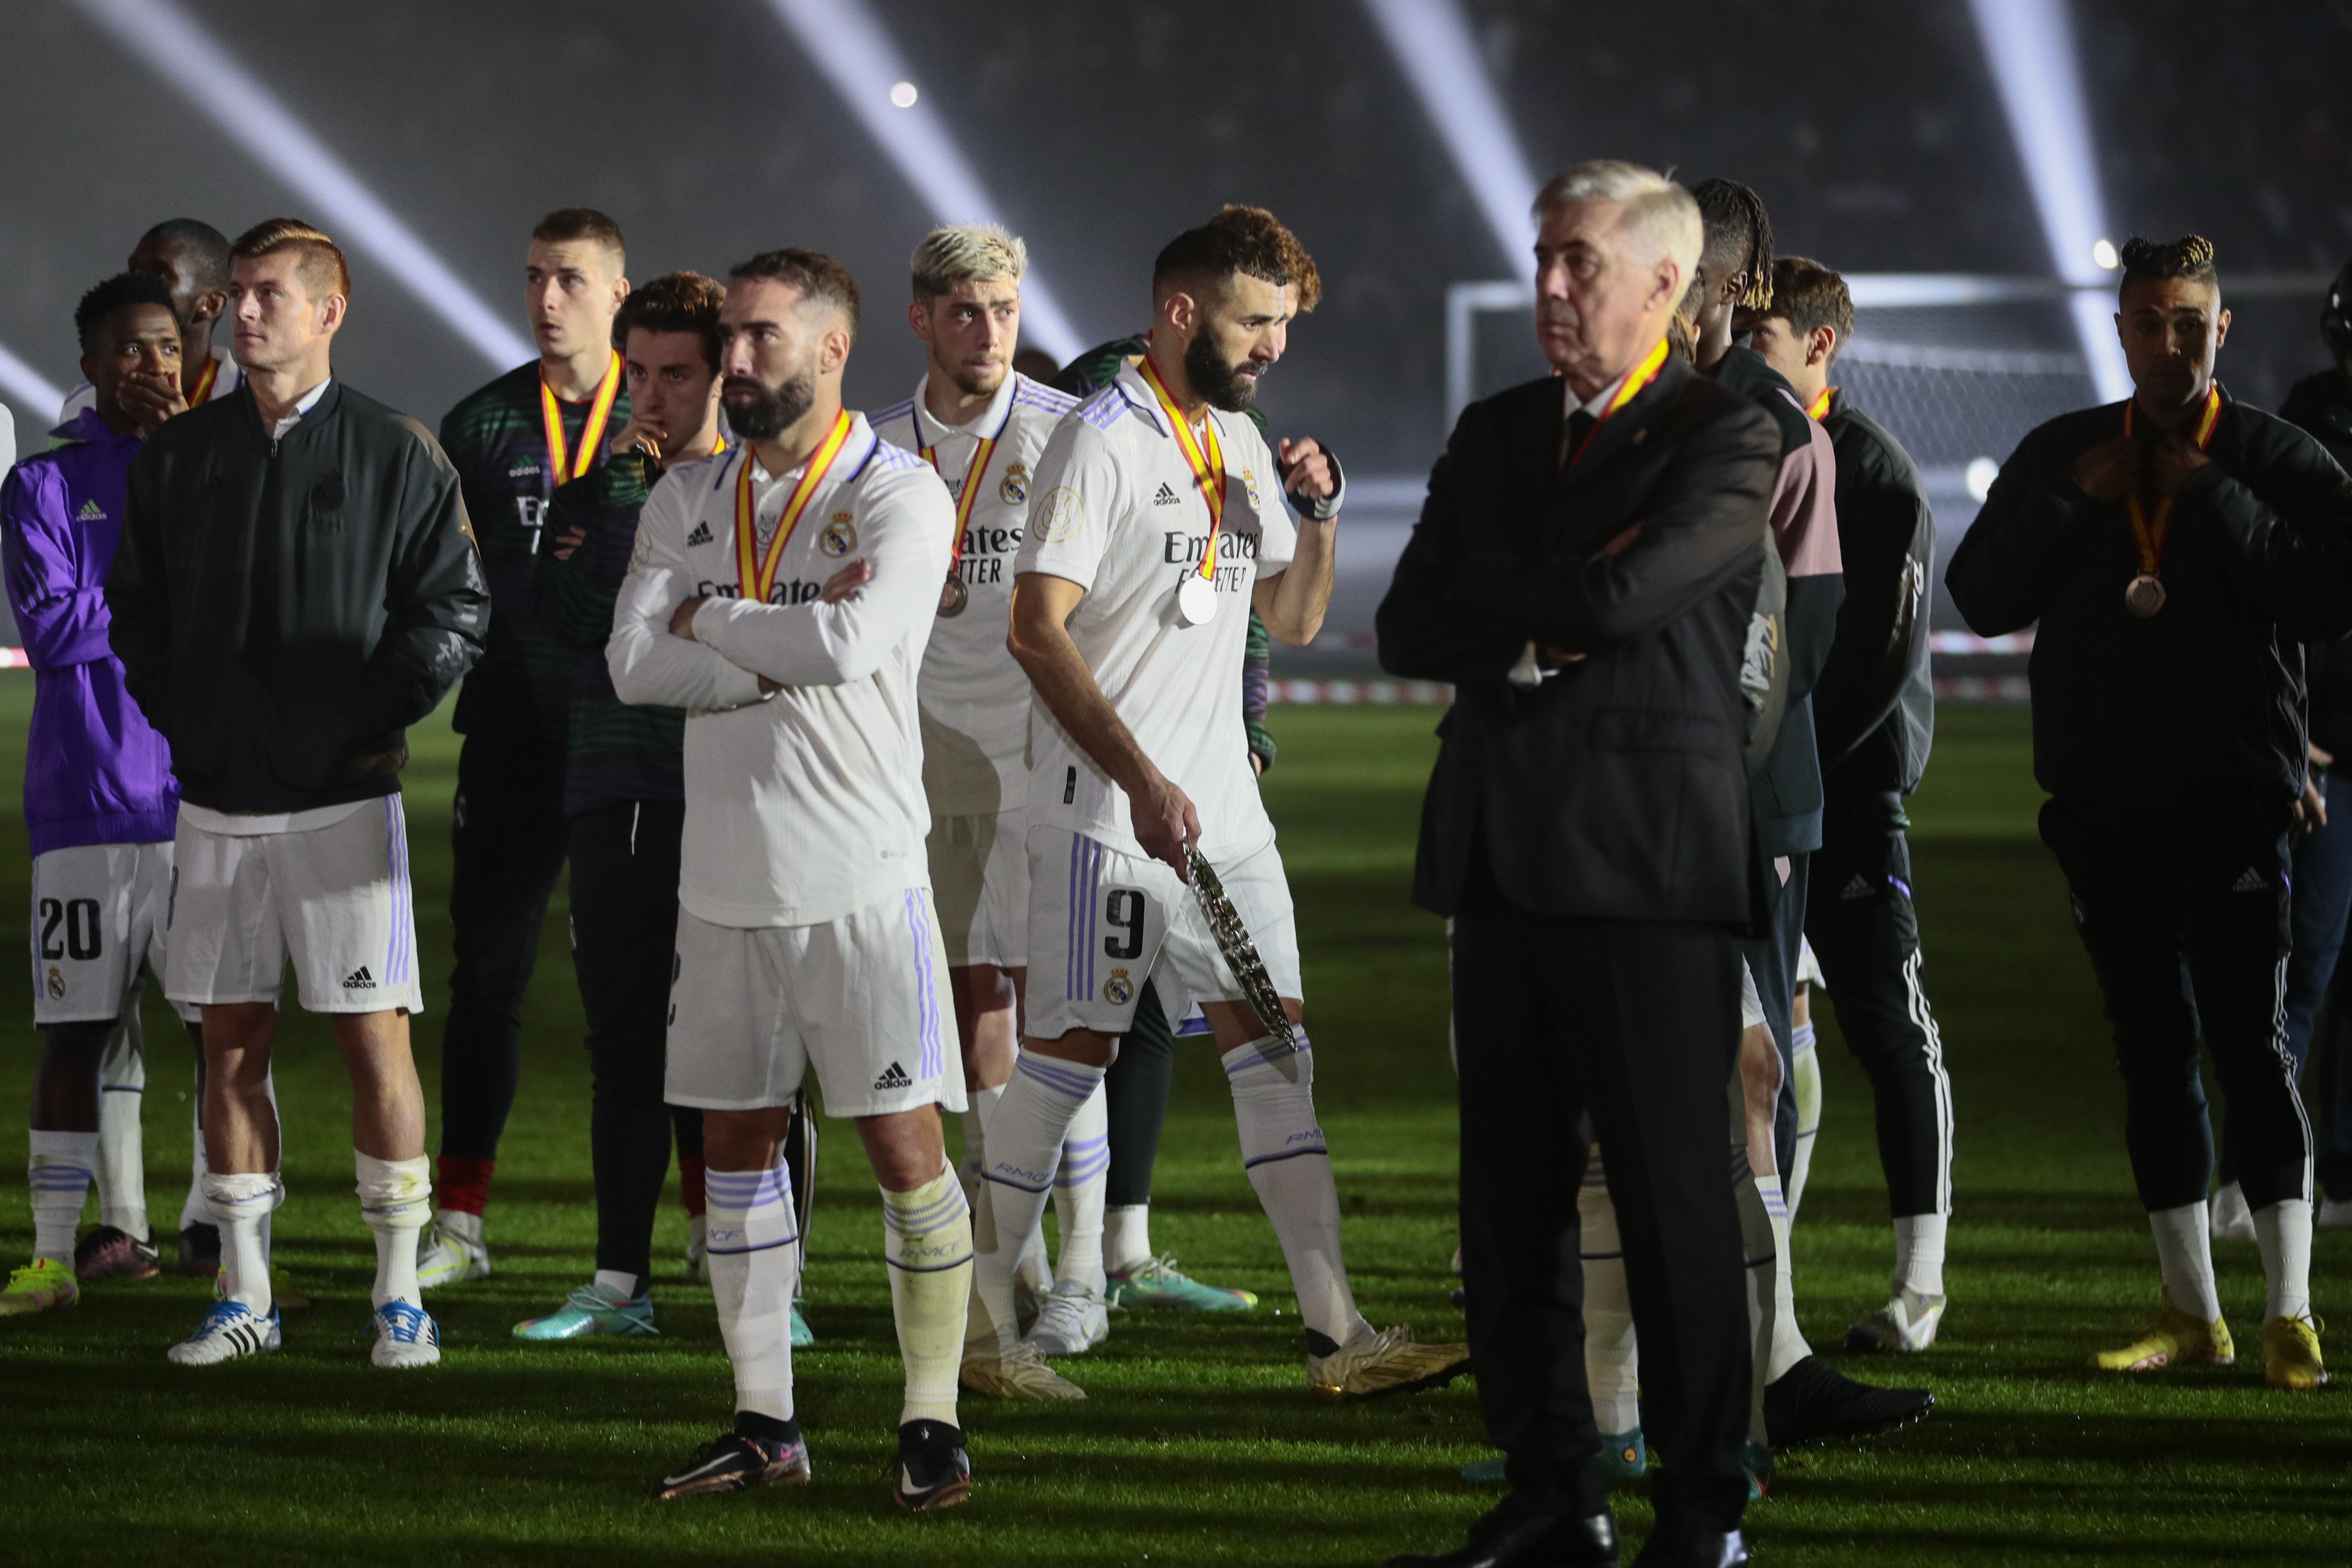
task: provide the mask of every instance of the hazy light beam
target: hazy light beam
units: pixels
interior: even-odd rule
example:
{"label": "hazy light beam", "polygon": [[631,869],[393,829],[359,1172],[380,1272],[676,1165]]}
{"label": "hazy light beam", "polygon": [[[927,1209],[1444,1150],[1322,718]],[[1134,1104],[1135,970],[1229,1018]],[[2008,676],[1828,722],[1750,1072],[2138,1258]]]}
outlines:
{"label": "hazy light beam", "polygon": [[[5,387],[18,400],[41,412],[37,431],[46,433],[65,399],[66,392],[50,382],[33,367],[0,345],[0,387]],[[29,444],[19,439],[20,456],[38,451],[42,444],[37,439]]]}
{"label": "hazy light beam", "polygon": [[1540,181],[1527,161],[1499,95],[1481,62],[1466,20],[1455,0],[1362,0],[1365,6],[1434,127],[1516,275],[1531,282],[1534,276],[1532,206]]}
{"label": "hazy light beam", "polygon": [[[939,113],[919,94],[903,108],[893,102],[893,88],[913,81],[915,74],[862,0],[768,0],[771,9],[821,70],[908,184],[932,207],[935,221],[952,224],[1002,221],[995,204]],[[1033,267],[1022,281],[1024,333],[1056,359],[1066,361],[1089,347]]]}
{"label": "hazy light beam", "polygon": [[370,256],[456,332],[498,367],[507,367],[536,358],[534,348],[468,287],[445,263],[274,95],[173,0],[74,0],[79,8],[191,101],[238,145],[317,209],[317,219],[341,244]]}

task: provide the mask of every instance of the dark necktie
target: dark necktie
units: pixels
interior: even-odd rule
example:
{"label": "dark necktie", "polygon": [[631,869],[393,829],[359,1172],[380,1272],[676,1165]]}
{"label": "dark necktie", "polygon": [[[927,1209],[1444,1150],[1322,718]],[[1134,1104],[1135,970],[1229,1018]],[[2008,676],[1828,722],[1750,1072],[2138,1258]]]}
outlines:
{"label": "dark necktie", "polygon": [[1568,418],[1564,441],[1561,465],[1564,469],[1573,465],[1598,422],[1595,416],[1585,409],[1580,408]]}

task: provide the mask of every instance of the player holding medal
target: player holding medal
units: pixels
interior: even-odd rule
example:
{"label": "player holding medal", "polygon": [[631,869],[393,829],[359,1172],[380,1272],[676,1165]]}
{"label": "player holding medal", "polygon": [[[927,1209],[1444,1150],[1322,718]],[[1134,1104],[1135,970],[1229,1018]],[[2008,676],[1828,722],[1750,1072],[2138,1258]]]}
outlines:
{"label": "player holding medal", "polygon": [[[966,1344],[966,1385],[1033,1397],[1075,1397],[1076,1389],[1034,1376],[1035,1347],[1013,1341],[1013,1283],[1020,1246],[1039,1217],[1073,1118],[1095,1092],[1148,978],[1162,995],[1202,999],[1232,1086],[1245,1168],[1282,1245],[1306,1324],[1310,1383],[1331,1396],[1398,1392],[1448,1380],[1468,1364],[1465,1347],[1415,1344],[1405,1327],[1376,1333],[1357,1311],[1341,1255],[1338,1198],[1312,1097],[1312,1054],[1303,1031],[1286,1040],[1253,1012],[1186,881],[1188,851],[1213,863],[1293,1021],[1302,988],[1289,893],[1246,755],[1238,674],[1253,603],[1275,637],[1303,644],[1319,629],[1331,591],[1339,467],[1314,441],[1282,442],[1280,467],[1244,413],[1261,376],[1283,353],[1289,319],[1320,295],[1316,267],[1293,235],[1267,212],[1233,205],[1163,248],[1153,269],[1154,319],[1147,354],[1063,421],[1042,456],[1013,597],[1012,648],[1036,688],[1028,831],[1031,888],[1024,1041],[1011,1082],[990,1121],[974,1322]],[[1276,475],[1303,515],[1295,528],[1276,493]]]}

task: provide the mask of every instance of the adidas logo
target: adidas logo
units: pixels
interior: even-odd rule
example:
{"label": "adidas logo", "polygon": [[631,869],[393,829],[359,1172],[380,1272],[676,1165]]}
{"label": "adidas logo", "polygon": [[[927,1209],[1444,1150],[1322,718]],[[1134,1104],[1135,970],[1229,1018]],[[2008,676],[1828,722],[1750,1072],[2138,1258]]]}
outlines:
{"label": "adidas logo", "polygon": [[686,543],[688,547],[711,544],[714,537],[707,520],[698,522],[695,528],[687,538]]}
{"label": "adidas logo", "polygon": [[106,519],[106,514],[94,500],[87,500],[76,516],[76,520],[80,522],[101,521]]}
{"label": "adidas logo", "polygon": [[1163,481],[1154,497],[1152,505],[1161,506],[1181,504],[1181,497],[1167,482]]}
{"label": "adidas logo", "polygon": [[2254,868],[2249,867],[2232,885],[2231,891],[2236,894],[2257,893],[2264,891],[2268,888],[2267,880]]}
{"label": "adidas logo", "polygon": [[1874,890],[1868,879],[1858,872],[1840,893],[1841,901],[1855,901],[1872,896]]}
{"label": "adidas logo", "polygon": [[886,1071],[875,1080],[873,1089],[879,1091],[909,1087],[913,1081],[895,1060],[888,1066]]}
{"label": "adidas logo", "polygon": [[368,967],[362,965],[341,982],[342,988],[375,988],[376,985]]}

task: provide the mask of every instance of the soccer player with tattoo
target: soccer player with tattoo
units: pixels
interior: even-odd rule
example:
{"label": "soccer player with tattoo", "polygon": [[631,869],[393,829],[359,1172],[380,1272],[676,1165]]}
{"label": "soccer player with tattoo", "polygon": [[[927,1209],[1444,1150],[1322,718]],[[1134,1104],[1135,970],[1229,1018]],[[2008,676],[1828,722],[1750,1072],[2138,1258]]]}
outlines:
{"label": "soccer player with tattoo", "polygon": [[1290,895],[1244,749],[1239,667],[1252,604],[1277,638],[1302,644],[1319,629],[1331,590],[1341,473],[1315,441],[1283,441],[1279,460],[1244,413],[1286,344],[1288,321],[1320,296],[1315,266],[1291,233],[1265,210],[1234,206],[1171,241],[1153,267],[1153,326],[1146,355],[1062,422],[1042,457],[1012,606],[1012,645],[1037,692],[1028,827],[1031,883],[1024,1042],[988,1130],[986,1169],[994,1250],[982,1252],[967,1385],[1019,1397],[1076,1397],[1066,1382],[1035,1375],[1035,1349],[1013,1338],[1013,1271],[1080,1108],[1094,1095],[1148,980],[1163,976],[1160,993],[1202,999],[1232,1087],[1245,1168],[1281,1242],[1305,1322],[1309,1383],[1330,1396],[1400,1392],[1445,1382],[1467,1365],[1465,1346],[1416,1344],[1406,1327],[1376,1333],[1357,1310],[1341,1254],[1339,1200],[1311,1092],[1313,1054],[1304,1033],[1260,1017],[1223,957],[1191,885],[1194,853],[1215,869],[1294,1027],[1302,990]]}
{"label": "soccer player with tattoo", "polygon": [[522,999],[534,968],[548,903],[566,857],[566,712],[574,659],[534,612],[534,569],[545,547],[545,510],[556,487],[593,473],[630,414],[620,354],[613,345],[613,319],[628,292],[624,236],[613,219],[587,208],[551,212],[533,230],[524,267],[524,296],[540,358],[503,374],[457,404],[442,422],[441,441],[460,476],[495,605],[488,649],[461,688],[453,727],[463,736],[453,821],[450,909],[457,956],[443,1036],[438,1209],[418,1268],[425,1289],[489,1273],[483,1219],[500,1138],[518,1089]]}
{"label": "soccer player with tattoo", "polygon": [[686,709],[683,837],[665,1098],[705,1111],[710,1281],[737,1385],[733,1425],[655,1489],[664,1500],[807,1479],[811,1460],[795,1414],[788,1311],[799,1261],[792,1177],[781,1155],[793,1103],[813,1068],[829,1115],[853,1118],[882,1190],[886,1255],[906,1380],[893,1496],[911,1511],[963,1502],[971,1485],[956,1404],[972,1255],[971,1211],[945,1153],[940,1113],[966,1103],[923,843],[931,821],[922,785],[918,679],[953,555],[954,507],[936,472],[841,406],[841,382],[857,329],[857,289],[838,262],[802,249],[758,255],[733,269],[722,314],[722,401],[738,448],[667,473],[645,506],[607,654],[623,701]]}

